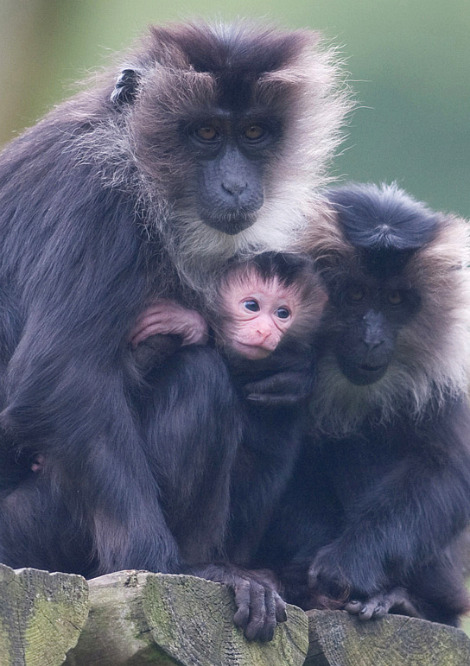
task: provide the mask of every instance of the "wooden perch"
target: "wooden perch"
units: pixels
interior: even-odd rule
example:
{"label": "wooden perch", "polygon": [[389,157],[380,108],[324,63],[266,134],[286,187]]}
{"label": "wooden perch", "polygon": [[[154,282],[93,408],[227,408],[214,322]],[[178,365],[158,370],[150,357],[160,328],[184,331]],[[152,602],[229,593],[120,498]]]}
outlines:
{"label": "wooden perch", "polygon": [[233,594],[226,586],[190,576],[153,574],[146,572],[125,571],[111,574],[89,581],[90,613],[88,621],[77,645],[70,653],[66,662],[67,666],[110,666],[154,664],[160,666],[175,664],[187,666],[273,666],[280,664],[287,666],[303,666],[308,648],[308,618],[300,609],[290,606],[288,610],[288,621],[276,627],[274,640],[268,643],[247,642],[233,623],[235,608]]}
{"label": "wooden perch", "polygon": [[176,666],[422,666],[465,666],[470,663],[470,640],[461,630],[420,620],[394,615],[364,623],[342,611],[312,611],[306,614],[292,606],[288,606],[288,621],[276,628],[274,641],[264,644],[247,641],[233,623],[235,606],[232,592],[225,586],[190,576],[168,575],[122,570],[87,582],[79,576],[26,569],[15,571],[0,564],[0,666]]}
{"label": "wooden perch", "polygon": [[0,666],[58,666],[64,662],[66,652],[75,645],[84,626],[88,615],[88,587],[85,579],[80,576],[58,573],[51,574],[34,569],[25,569],[15,570],[0,564]]}
{"label": "wooden perch", "polygon": [[343,611],[309,611],[309,640],[310,646],[304,666],[470,666],[470,639],[459,629],[418,619],[396,615],[390,615],[374,621],[363,622]]}

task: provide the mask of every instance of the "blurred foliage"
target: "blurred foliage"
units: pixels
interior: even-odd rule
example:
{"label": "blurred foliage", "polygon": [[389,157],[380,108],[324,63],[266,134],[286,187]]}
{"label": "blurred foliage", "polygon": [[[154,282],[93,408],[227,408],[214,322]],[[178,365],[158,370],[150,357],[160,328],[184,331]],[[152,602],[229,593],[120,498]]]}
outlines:
{"label": "blurred foliage", "polygon": [[335,164],[335,175],[341,180],[396,181],[418,198],[425,200],[433,207],[470,216],[470,134],[469,130],[470,80],[470,3],[466,0],[364,0],[358,3],[347,0],[239,0],[226,9],[213,0],[173,2],[166,0],[2,0],[0,6],[0,44],[3,65],[0,72],[0,142],[4,142],[41,115],[53,104],[70,94],[71,84],[92,69],[105,63],[110,53],[129,46],[149,23],[183,19],[199,16],[227,20],[238,17],[266,18],[287,27],[310,27],[320,29],[331,42],[340,46],[359,105],[350,122],[349,135]]}

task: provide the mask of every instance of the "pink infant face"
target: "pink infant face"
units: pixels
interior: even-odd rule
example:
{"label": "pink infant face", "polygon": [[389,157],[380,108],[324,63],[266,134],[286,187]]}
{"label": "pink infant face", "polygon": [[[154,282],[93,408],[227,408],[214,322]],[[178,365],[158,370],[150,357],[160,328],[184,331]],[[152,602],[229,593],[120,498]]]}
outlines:
{"label": "pink infant face", "polygon": [[222,290],[223,308],[229,313],[231,330],[226,332],[224,336],[230,340],[230,347],[245,357],[251,359],[260,359],[266,357],[275,349],[290,326],[299,308],[299,298],[296,290],[292,288],[287,288],[275,277],[267,282],[254,273],[239,279],[235,278]]}

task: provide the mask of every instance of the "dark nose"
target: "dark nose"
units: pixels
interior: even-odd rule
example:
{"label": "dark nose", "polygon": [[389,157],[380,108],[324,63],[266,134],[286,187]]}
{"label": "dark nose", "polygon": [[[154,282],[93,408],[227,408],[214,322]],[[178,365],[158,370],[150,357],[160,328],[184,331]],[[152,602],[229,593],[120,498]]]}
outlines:
{"label": "dark nose", "polygon": [[374,350],[385,342],[385,335],[384,328],[385,320],[383,316],[380,312],[370,311],[366,313],[363,319],[365,326],[363,337],[363,341],[369,351]]}
{"label": "dark nose", "polygon": [[224,191],[233,196],[240,196],[246,189],[248,185],[246,180],[234,177],[226,178],[222,181],[222,187]]}

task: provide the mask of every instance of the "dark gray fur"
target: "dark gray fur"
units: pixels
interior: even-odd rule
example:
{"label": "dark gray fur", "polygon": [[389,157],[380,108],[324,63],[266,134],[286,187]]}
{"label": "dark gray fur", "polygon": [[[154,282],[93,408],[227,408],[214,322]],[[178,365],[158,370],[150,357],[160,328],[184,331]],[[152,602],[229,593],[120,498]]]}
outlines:
{"label": "dark gray fur", "polygon": [[470,606],[455,542],[470,522],[470,413],[468,399],[470,356],[469,224],[454,216],[433,212],[395,186],[351,185],[328,193],[333,212],[330,221],[311,230],[308,245],[322,275],[329,297],[320,331],[317,368],[318,376],[311,407],[311,433],[259,559],[282,573],[289,599],[306,607],[343,607],[366,618],[392,611],[403,612],[455,626]]}
{"label": "dark gray fur", "polygon": [[[262,27],[188,24],[153,28],[140,47],[124,59],[125,64],[105,72],[94,86],[59,106],[5,149],[0,158],[0,329],[1,475],[0,560],[14,567],[29,566],[95,575],[126,568],[171,572],[214,558],[221,548],[228,509],[228,479],[235,450],[237,426],[232,419],[230,385],[220,358],[206,365],[208,391],[203,395],[194,383],[184,349],[174,357],[150,393],[142,386],[126,340],[137,316],[155,297],[166,296],[193,305],[210,293],[215,277],[228,258],[286,246],[305,223],[307,209],[320,210],[315,194],[338,139],[338,128],[349,102],[337,87],[338,73],[332,54],[317,47],[317,36],[306,31],[284,32]],[[244,145],[234,130],[241,122],[264,123],[268,117],[277,119],[265,143]],[[225,130],[213,156],[195,140],[195,128],[213,121]],[[248,173],[253,194],[244,198],[229,185],[230,154]],[[180,429],[180,448],[170,448],[165,438],[169,399],[180,407],[170,427]],[[177,517],[192,528],[176,538],[169,526]],[[198,416],[211,403],[218,418],[204,422]],[[36,474],[31,463],[39,453],[45,462]]]}

